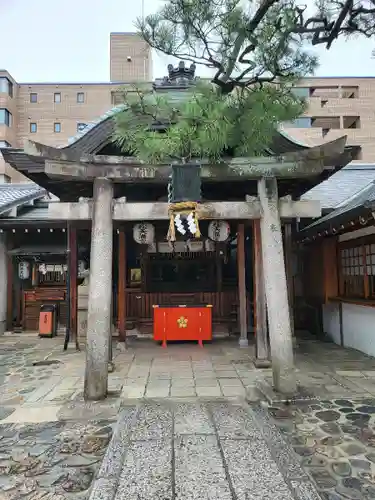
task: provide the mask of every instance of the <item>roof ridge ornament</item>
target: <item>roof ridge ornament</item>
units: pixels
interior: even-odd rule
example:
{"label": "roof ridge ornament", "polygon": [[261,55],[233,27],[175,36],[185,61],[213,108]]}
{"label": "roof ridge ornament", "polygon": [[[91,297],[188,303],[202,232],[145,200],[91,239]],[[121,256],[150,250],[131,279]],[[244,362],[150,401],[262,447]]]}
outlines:
{"label": "roof ridge ornament", "polygon": [[167,65],[168,75],[169,76],[165,76],[161,79],[157,79],[153,84],[154,88],[163,87],[178,87],[185,88],[195,84],[200,77],[195,76],[196,66],[193,62],[189,67],[186,67],[184,61],[180,61],[176,67],[171,64]]}

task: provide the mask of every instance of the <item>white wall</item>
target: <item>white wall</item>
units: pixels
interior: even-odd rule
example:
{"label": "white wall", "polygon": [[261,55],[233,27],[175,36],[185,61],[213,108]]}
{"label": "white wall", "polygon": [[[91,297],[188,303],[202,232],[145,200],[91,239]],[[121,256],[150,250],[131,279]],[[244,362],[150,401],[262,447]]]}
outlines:
{"label": "white wall", "polygon": [[335,302],[330,303],[322,305],[323,311],[323,329],[326,334],[337,344],[341,344],[340,331],[339,307],[339,303]]}
{"label": "white wall", "polygon": [[[356,349],[369,355],[375,357],[375,308],[346,303],[342,303],[342,321],[344,346]],[[324,330],[335,343],[340,344],[340,331],[339,308],[339,303],[332,303],[323,306],[323,322]]]}
{"label": "white wall", "polygon": [[4,333],[6,329],[7,302],[7,263],[6,242],[4,234],[0,234],[0,334]]}

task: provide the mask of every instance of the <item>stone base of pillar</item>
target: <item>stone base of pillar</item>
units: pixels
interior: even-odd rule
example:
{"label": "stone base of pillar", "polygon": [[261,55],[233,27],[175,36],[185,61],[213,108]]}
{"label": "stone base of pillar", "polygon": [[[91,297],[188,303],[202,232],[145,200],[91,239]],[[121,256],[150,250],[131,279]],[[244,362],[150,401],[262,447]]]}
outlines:
{"label": "stone base of pillar", "polygon": [[255,367],[260,369],[263,368],[270,368],[272,365],[270,360],[266,359],[255,359],[254,364]]}
{"label": "stone base of pillar", "polygon": [[240,338],[239,341],[239,345],[241,348],[248,347],[249,343],[247,337],[246,339],[244,338]]}

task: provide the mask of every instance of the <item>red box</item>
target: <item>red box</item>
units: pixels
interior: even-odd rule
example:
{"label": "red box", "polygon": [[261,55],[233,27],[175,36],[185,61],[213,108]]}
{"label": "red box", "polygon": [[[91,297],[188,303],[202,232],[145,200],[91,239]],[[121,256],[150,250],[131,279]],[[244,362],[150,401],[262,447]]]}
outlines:
{"label": "red box", "polygon": [[166,346],[167,341],[180,341],[197,340],[201,346],[203,342],[212,340],[212,306],[186,306],[166,307],[154,305],[154,340],[163,342],[163,347]]}

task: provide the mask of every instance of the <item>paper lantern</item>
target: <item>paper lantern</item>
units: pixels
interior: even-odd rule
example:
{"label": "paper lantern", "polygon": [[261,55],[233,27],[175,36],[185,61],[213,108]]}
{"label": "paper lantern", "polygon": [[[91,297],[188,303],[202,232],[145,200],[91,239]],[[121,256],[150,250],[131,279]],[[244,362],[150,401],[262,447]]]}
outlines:
{"label": "paper lantern", "polygon": [[154,241],[155,234],[155,230],[153,225],[149,223],[139,223],[134,225],[133,230],[133,237],[135,241],[139,244],[146,245],[151,245]]}
{"label": "paper lantern", "polygon": [[18,275],[21,280],[25,280],[29,278],[30,276],[30,266],[29,262],[25,261],[21,261],[20,263],[19,261],[18,271]]}
{"label": "paper lantern", "polygon": [[228,222],[224,221],[211,221],[208,227],[208,235],[211,240],[218,242],[223,242],[227,240],[230,234],[230,226]]}
{"label": "paper lantern", "polygon": [[41,263],[43,264],[40,264],[38,268],[40,274],[41,273],[42,275],[46,275],[47,271],[47,267],[45,263]]}

